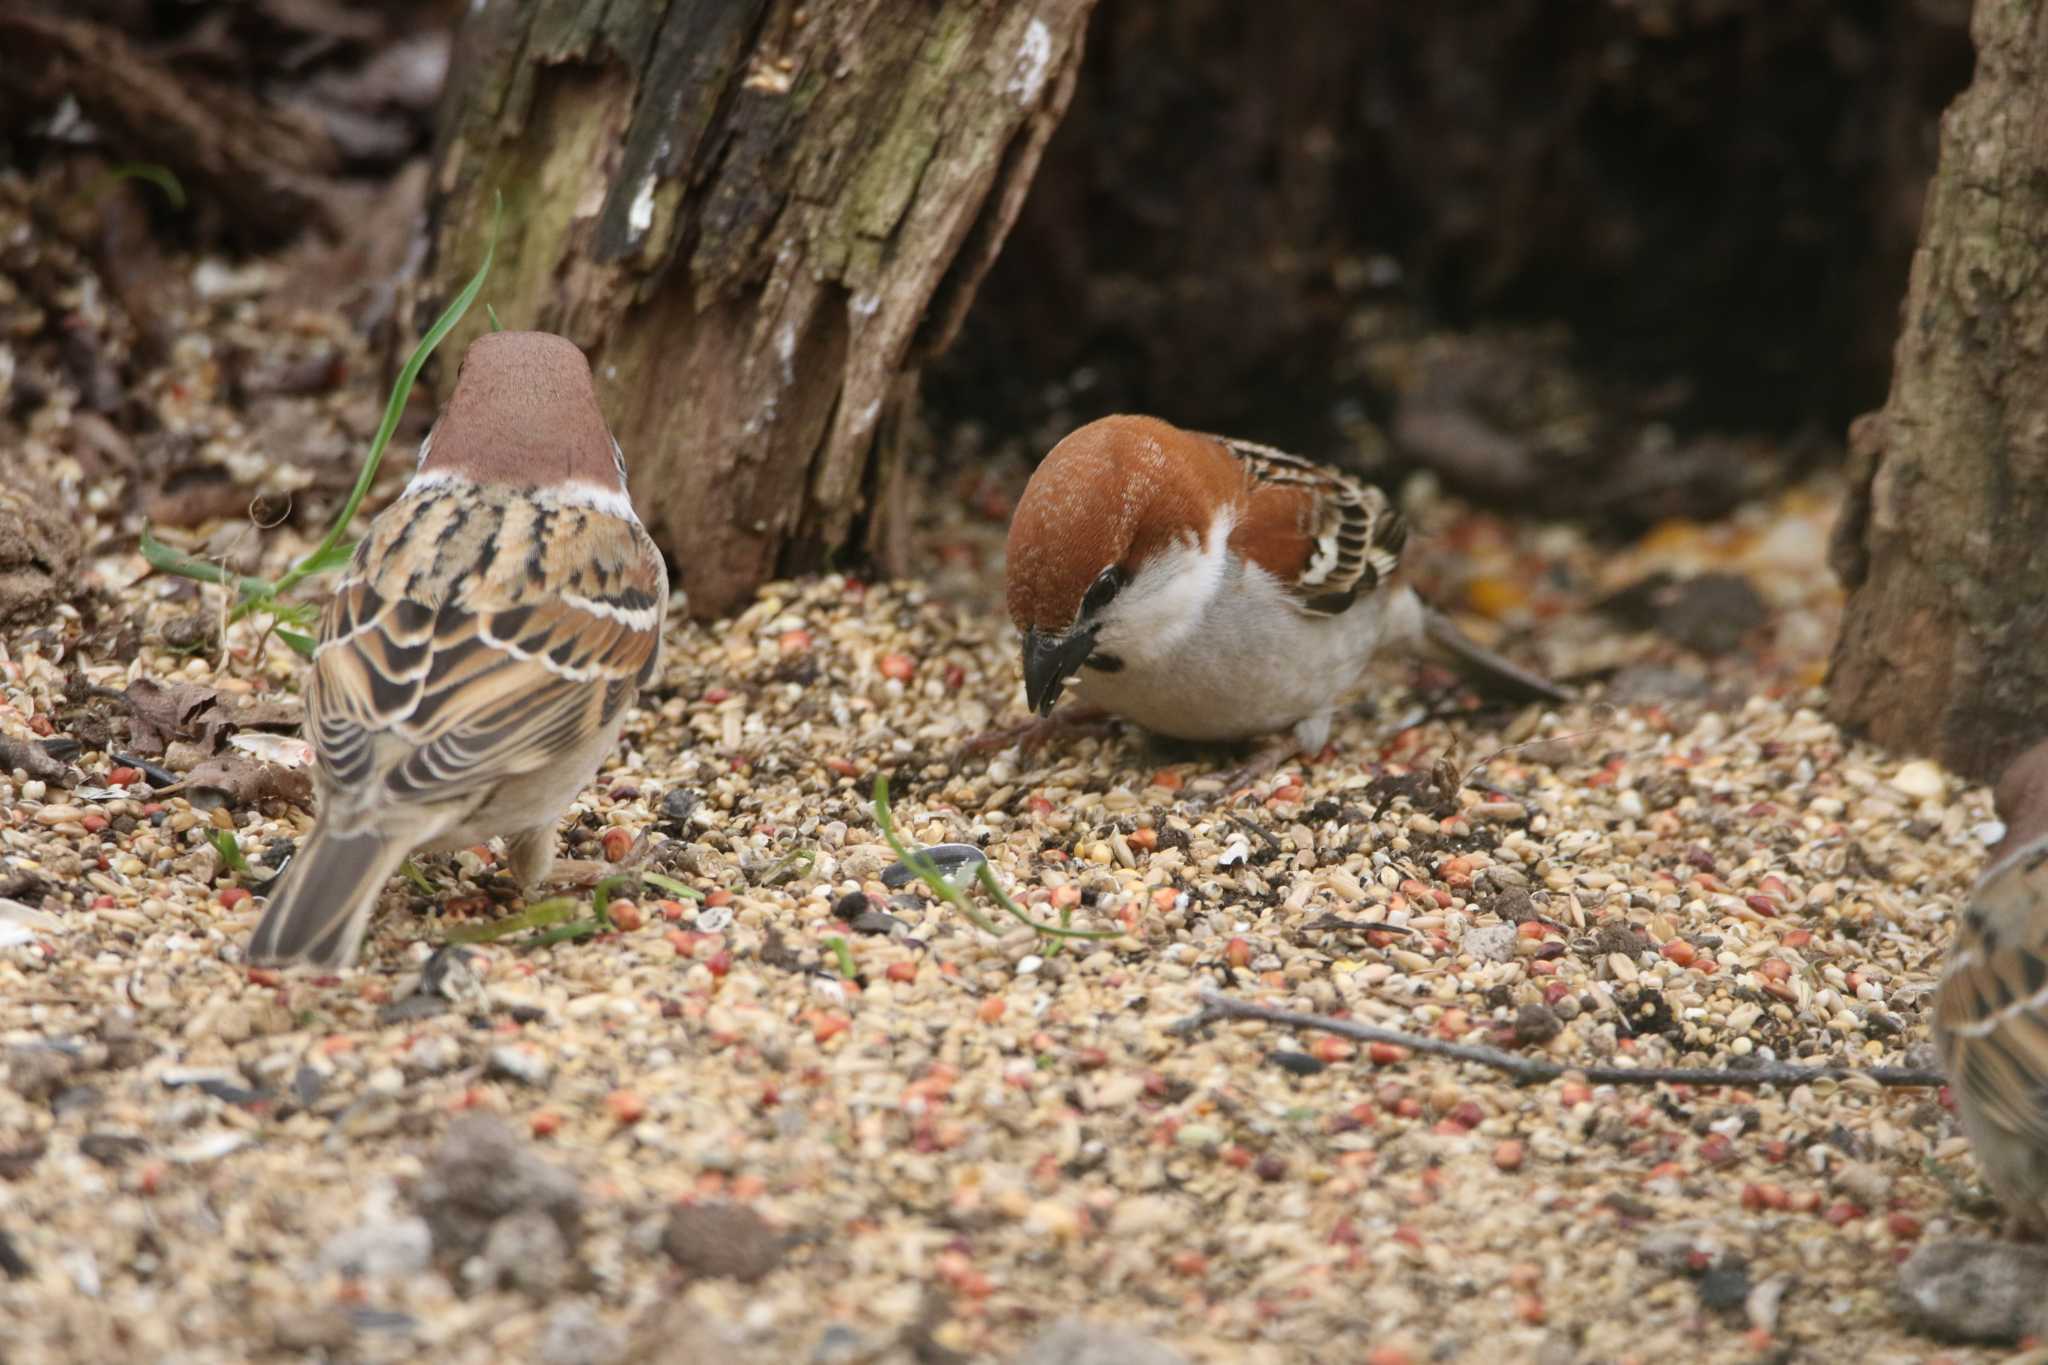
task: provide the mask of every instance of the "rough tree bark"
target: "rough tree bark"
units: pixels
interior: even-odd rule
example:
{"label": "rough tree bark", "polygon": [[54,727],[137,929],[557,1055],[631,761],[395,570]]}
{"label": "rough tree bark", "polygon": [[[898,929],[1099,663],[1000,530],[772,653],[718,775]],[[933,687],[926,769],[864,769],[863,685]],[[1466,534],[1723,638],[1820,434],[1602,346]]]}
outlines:
{"label": "rough tree bark", "polygon": [[[591,352],[607,414],[629,457],[636,500],[700,616],[727,612],[766,577],[815,567],[858,536],[887,562],[896,525],[894,438],[924,361],[948,344],[1012,222],[1045,144],[1071,94],[1091,0],[844,0],[812,5],[776,0],[477,0],[459,35],[441,122],[433,222],[435,294],[471,270],[485,238],[494,192],[504,193],[505,229],[488,296],[503,324],[559,330]],[[450,353],[487,323],[478,309]]]}
{"label": "rough tree bark", "polygon": [[1886,407],[1857,421],[1851,436],[1853,491],[1832,545],[1835,569],[1851,592],[1831,671],[1832,714],[1844,724],[1892,748],[1933,754],[1959,773],[1986,778],[2048,729],[2048,269],[2048,9],[2018,0],[1977,0],[1971,27],[1978,58],[1974,79],[1943,119],[1939,167],[1929,193],[1896,348],[1894,376]]}

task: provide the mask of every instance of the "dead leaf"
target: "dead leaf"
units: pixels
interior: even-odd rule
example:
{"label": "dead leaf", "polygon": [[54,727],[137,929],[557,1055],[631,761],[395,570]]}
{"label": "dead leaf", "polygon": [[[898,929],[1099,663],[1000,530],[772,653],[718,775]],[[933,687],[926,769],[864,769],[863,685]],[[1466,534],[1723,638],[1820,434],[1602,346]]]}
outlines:
{"label": "dead leaf", "polygon": [[297,698],[246,697],[233,704],[231,715],[234,726],[243,729],[270,730],[297,730],[303,722],[303,703]]}
{"label": "dead leaf", "polygon": [[138,678],[123,693],[131,709],[131,748],[146,757],[162,755],[171,741],[180,738],[199,742],[209,754],[218,747],[222,731],[233,723],[216,690],[187,682],[166,684],[150,678]]}
{"label": "dead leaf", "polygon": [[186,775],[182,790],[193,805],[204,808],[214,804],[241,806],[277,801],[303,807],[311,804],[312,784],[306,771],[258,761],[235,754],[225,754],[208,759],[192,768]]}

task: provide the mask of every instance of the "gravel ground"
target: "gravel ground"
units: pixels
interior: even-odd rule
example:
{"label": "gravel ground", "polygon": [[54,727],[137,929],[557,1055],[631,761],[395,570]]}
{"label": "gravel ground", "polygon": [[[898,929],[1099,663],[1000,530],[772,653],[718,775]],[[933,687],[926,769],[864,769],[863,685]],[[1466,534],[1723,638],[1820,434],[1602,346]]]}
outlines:
{"label": "gravel ground", "polygon": [[[629,722],[624,748],[564,823],[566,856],[659,868],[703,899],[648,886],[612,907],[611,931],[553,945],[446,943],[517,908],[487,849],[423,863],[428,891],[395,882],[356,972],[334,979],[247,969],[238,958],[255,913],[248,890],[310,821],[292,795],[294,654],[247,622],[219,630],[217,596],[146,571],[135,549],[150,460],[121,449],[60,381],[20,424],[8,454],[84,527],[84,592],[0,633],[0,737],[70,763],[0,783],[0,1359],[594,1361],[920,1362],[1928,1359],[1894,1304],[1895,1265],[1925,1241],[1996,1232],[1953,1115],[1935,1091],[1825,1081],[1789,1090],[1512,1083],[1488,1070],[1244,1022],[1180,1031],[1201,989],[1578,1063],[1646,1066],[1755,1058],[1925,1065],[1925,1010],[1954,910],[1995,831],[1983,791],[1847,741],[1818,714],[1820,671],[1839,602],[1821,560],[1832,490],[1806,486],[1714,528],[1670,524],[1622,551],[1559,527],[1513,527],[1411,486],[1420,579],[1483,635],[1591,684],[1587,703],[1559,711],[1474,711],[1430,674],[1394,664],[1321,756],[1232,794],[1210,778],[1238,755],[1165,750],[1129,732],[963,759],[961,741],[1020,707],[1011,633],[995,607],[1002,522],[1021,465],[936,490],[916,582],[867,585],[839,575],[775,586],[735,621],[673,627],[660,683]],[[297,524],[258,533],[235,505],[264,488],[324,505],[377,400],[368,377],[251,400],[223,371],[236,343],[369,369],[336,319],[261,311],[262,280],[227,281],[156,371],[146,401],[194,462],[234,490],[178,542],[273,570],[310,541]],[[900,829],[920,843],[976,843],[1032,913],[1118,936],[1058,945],[1022,928],[994,938],[889,869],[867,793],[889,773]],[[209,837],[223,831],[256,867],[233,872]]]}

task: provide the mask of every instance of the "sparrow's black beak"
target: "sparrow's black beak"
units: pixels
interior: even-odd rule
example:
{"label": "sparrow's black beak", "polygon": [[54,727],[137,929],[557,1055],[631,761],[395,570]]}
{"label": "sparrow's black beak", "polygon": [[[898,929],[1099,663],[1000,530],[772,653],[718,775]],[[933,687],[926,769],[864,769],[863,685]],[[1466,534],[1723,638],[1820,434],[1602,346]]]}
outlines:
{"label": "sparrow's black beak", "polygon": [[1065,681],[1082,667],[1094,649],[1095,631],[1092,627],[1073,631],[1065,636],[1045,635],[1034,629],[1027,629],[1023,637],[1022,664],[1028,708],[1036,715],[1048,716],[1059,698]]}

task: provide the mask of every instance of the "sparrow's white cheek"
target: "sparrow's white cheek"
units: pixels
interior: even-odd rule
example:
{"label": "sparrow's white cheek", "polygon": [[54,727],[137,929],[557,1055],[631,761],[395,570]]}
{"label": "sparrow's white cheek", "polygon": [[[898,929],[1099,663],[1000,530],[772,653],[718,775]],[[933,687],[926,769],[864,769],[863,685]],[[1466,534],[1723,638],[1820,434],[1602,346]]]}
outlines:
{"label": "sparrow's white cheek", "polygon": [[1119,595],[1097,638],[1103,649],[1144,658],[1168,653],[1198,628],[1214,602],[1226,572],[1228,525],[1219,525],[1205,545],[1176,544],[1149,562]]}

